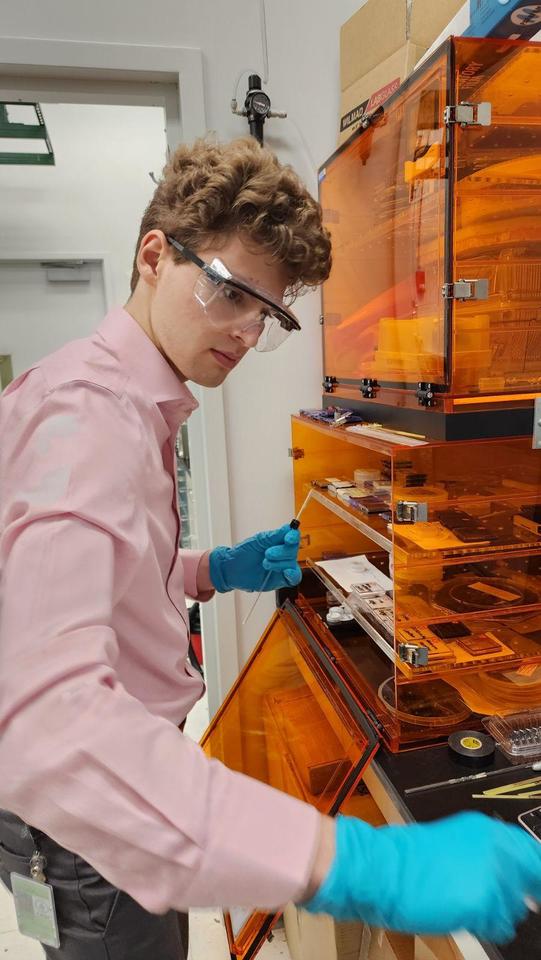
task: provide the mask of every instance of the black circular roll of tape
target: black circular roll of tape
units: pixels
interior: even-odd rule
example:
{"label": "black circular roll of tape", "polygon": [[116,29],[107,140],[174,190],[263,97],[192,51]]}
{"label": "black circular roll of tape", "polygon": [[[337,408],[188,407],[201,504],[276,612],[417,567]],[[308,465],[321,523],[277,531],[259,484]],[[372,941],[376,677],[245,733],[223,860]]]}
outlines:
{"label": "black circular roll of tape", "polygon": [[452,733],[448,739],[448,745],[453,754],[463,762],[475,765],[479,764],[481,765],[493,757],[495,750],[495,743],[492,737],[478,731],[463,730]]}

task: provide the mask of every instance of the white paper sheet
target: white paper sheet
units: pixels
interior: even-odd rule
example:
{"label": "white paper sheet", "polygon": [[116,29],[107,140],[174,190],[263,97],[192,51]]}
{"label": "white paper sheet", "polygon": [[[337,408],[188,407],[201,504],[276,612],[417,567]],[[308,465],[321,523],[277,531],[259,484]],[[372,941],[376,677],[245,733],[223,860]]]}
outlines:
{"label": "white paper sheet", "polygon": [[346,594],[350,593],[353,584],[375,581],[381,585],[383,591],[392,590],[393,586],[392,580],[386,576],[363,555],[359,555],[351,557],[320,561],[316,565],[329,574],[342,588]]}
{"label": "white paper sheet", "polygon": [[421,445],[426,445],[428,441],[396,431],[388,430],[381,428],[372,428],[362,425],[351,425],[345,429],[348,431],[386,441],[390,441],[402,446],[407,446],[411,447]]}

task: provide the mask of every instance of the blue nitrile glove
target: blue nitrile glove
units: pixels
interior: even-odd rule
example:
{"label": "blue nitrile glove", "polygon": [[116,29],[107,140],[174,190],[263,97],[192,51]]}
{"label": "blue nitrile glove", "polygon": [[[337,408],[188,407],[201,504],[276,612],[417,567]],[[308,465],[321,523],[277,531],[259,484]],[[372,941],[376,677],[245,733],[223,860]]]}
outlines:
{"label": "blue nitrile glove", "polygon": [[541,902],[541,846],[520,827],[503,823],[479,813],[463,813],[431,823],[375,828],[353,817],[338,817],[336,824],[336,854],[329,873],[315,896],[302,907],[313,913],[325,913],[344,920],[362,920],[372,925],[408,933],[443,935],[464,930],[483,940],[502,943],[512,939],[517,925],[527,914],[524,897]]}
{"label": "blue nitrile glove", "polygon": [[[220,546],[211,551],[209,558],[210,577],[215,589],[222,593],[237,589],[248,591],[260,591],[264,583],[266,592],[282,587],[293,586],[300,582],[302,574],[297,562],[300,537],[299,531],[287,524],[273,531],[260,532],[231,548]],[[271,574],[265,583],[270,570]]]}

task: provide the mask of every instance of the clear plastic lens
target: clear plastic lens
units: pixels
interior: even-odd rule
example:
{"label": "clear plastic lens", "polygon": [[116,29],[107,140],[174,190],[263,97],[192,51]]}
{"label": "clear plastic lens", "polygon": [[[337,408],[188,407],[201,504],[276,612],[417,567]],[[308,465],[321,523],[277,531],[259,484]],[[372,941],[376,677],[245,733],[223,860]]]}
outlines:
{"label": "clear plastic lens", "polygon": [[257,351],[262,352],[274,350],[287,339],[291,330],[284,327],[278,314],[273,312],[271,308],[257,298],[226,283],[213,283],[204,273],[195,281],[194,294],[197,301],[203,308],[209,319],[216,326],[224,329],[236,327],[242,333],[258,333],[257,341],[253,345]]}
{"label": "clear plastic lens", "polygon": [[264,352],[274,350],[284,342],[289,336],[291,331],[283,327],[279,320],[276,316],[269,316],[266,321],[264,329],[261,334],[256,345],[255,349],[260,352]]}

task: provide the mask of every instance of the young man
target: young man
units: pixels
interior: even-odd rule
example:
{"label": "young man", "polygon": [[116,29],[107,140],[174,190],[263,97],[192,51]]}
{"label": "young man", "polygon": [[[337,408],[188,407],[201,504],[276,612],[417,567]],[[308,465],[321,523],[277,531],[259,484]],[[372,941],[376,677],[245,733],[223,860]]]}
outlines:
{"label": "young man", "polygon": [[191,906],[242,905],[272,908],[291,900],[308,903],[308,908],[405,930],[442,933],[464,927],[487,939],[507,939],[525,912],[524,895],[541,898],[541,853],[523,831],[472,814],[424,826],[376,829],[346,817],[335,823],[305,804],[210,760],[178,729],[202,691],[202,680],[187,660],[188,636],[185,594],[205,601],[215,590],[259,589],[270,570],[267,589],[298,581],[298,534],[286,527],[208,552],[177,551],[179,527],[174,478],[174,440],[179,427],[196,405],[186,383],[218,387],[250,349],[273,349],[300,327],[284,300],[328,277],[331,249],[318,207],[294,173],[251,139],[226,145],[203,143],[177,149],[142,220],[129,303],[109,314],[93,337],[71,343],[11,383],[2,398],[2,514],[0,552],[3,587],[0,675],[0,872],[8,886],[11,872],[45,874],[55,893],[61,948],[46,948],[47,956],[70,960],[182,960],[186,949],[184,912]]}

